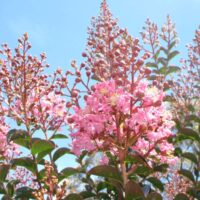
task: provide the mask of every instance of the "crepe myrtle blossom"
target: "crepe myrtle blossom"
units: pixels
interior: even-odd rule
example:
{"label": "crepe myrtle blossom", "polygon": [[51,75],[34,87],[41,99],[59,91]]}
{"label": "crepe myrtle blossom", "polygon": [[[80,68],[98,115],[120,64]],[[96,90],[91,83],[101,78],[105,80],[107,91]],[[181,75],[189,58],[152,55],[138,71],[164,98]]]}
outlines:
{"label": "crepe myrtle blossom", "polygon": [[12,158],[12,157],[20,154],[20,152],[18,146],[12,142],[8,143],[7,140],[7,134],[9,130],[9,126],[6,124],[5,119],[4,117],[0,117],[0,160],[1,158],[8,159]]}
{"label": "crepe myrtle blossom", "polygon": [[10,180],[17,180],[20,182],[16,185],[16,189],[23,187],[29,187],[33,189],[38,189],[39,187],[38,182],[37,184],[35,175],[31,174],[33,173],[29,171],[25,168],[23,167],[17,167],[15,171],[11,174],[9,174],[8,179],[8,180],[12,181]]}
{"label": "crepe myrtle blossom", "polygon": [[[46,94],[45,95],[45,91],[43,92],[38,93],[34,91],[33,93],[28,96],[27,106],[28,110],[27,115],[26,117],[33,123],[34,121],[34,126],[40,126],[43,130],[54,129],[54,130],[60,128],[62,124],[63,125],[66,124],[66,117],[67,113],[66,108],[66,101],[60,97],[62,95],[58,95],[53,92]],[[23,120],[20,115],[23,113],[23,103],[19,100],[17,100],[15,106],[11,107],[12,110],[17,119],[18,117]]]}
{"label": "crepe myrtle blossom", "polygon": [[121,151],[127,151],[131,148],[136,151],[150,162],[152,160],[160,162],[170,163],[174,161],[174,157],[171,155],[174,148],[167,140],[173,134],[171,130],[174,125],[171,114],[165,110],[163,102],[164,93],[155,87],[150,86],[145,82],[139,82],[134,85],[134,91],[130,93],[131,89],[126,91],[123,87],[119,87],[113,79],[109,81],[103,82],[94,85],[92,93],[85,98],[85,107],[83,108],[74,107],[74,114],[68,118],[68,122],[71,123],[72,132],[71,136],[73,139],[73,152],[79,156],[83,150],[87,150],[89,152],[95,152],[100,151],[104,152],[109,151],[113,154],[119,156]]}

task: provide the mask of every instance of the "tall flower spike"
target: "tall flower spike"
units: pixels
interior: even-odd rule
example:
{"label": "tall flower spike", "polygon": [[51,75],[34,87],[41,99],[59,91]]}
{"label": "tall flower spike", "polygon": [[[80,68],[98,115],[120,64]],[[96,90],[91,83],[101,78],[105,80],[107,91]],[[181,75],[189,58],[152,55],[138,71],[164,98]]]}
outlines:
{"label": "tall flower spike", "polygon": [[190,116],[188,115],[194,114],[198,116],[200,116],[200,86],[199,88],[200,82],[200,27],[196,30],[195,35],[195,37],[193,41],[193,44],[188,45],[188,59],[186,60],[182,60],[181,62],[182,66],[182,70],[178,73],[178,77],[177,81],[174,81],[173,88],[172,86],[174,99],[173,110],[175,114],[175,115],[182,123],[186,123],[185,117]]}
{"label": "tall flower spike", "polygon": [[86,52],[81,55],[86,58],[86,66],[91,69],[92,73],[94,79],[101,81],[107,81],[105,80],[115,79],[119,85],[122,84],[124,85],[127,84],[128,77],[131,73],[135,75],[138,71],[141,76],[144,72],[143,61],[150,55],[146,54],[139,59],[137,58],[140,51],[138,43],[138,39],[131,37],[126,29],[122,29],[118,26],[117,22],[118,20],[113,17],[105,0],[101,3],[100,14],[97,18],[92,18],[91,27],[87,29],[89,34]]}

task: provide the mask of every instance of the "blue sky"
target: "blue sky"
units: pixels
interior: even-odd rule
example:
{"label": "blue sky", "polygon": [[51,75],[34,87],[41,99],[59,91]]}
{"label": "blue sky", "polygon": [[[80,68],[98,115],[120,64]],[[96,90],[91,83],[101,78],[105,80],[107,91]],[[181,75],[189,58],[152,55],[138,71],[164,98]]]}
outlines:
{"label": "blue sky", "polygon": [[[47,52],[47,60],[53,70],[57,67],[68,68],[72,59],[75,59],[81,62],[81,53],[85,47],[87,35],[87,27],[90,23],[91,17],[98,15],[101,0],[19,0],[1,0],[0,23],[0,43],[6,42],[12,47],[16,46],[18,37],[22,35],[25,31],[29,33],[29,37],[33,47],[32,50],[32,54],[38,54],[41,52]],[[177,24],[177,30],[181,39],[180,49],[185,52],[184,45],[191,41],[195,30],[200,23],[200,0],[108,0],[109,7],[113,13],[119,20],[119,24],[123,27],[127,27],[129,31],[133,36],[137,37],[143,26],[145,19],[148,17],[159,24],[162,24],[165,20],[167,14],[170,14],[172,18]]]}
{"label": "blue sky", "polygon": [[[17,39],[25,32],[29,33],[29,37],[32,44],[32,54],[36,55],[42,52],[46,52],[47,56],[47,62],[51,65],[49,72],[53,71],[58,67],[62,67],[65,71],[70,65],[70,61],[75,58],[80,64],[81,60],[81,54],[85,47],[87,35],[87,28],[90,23],[91,16],[98,16],[101,0],[18,0],[0,0],[1,4],[0,17],[0,43],[8,43],[11,48],[15,47],[17,44]],[[183,47],[192,40],[195,30],[200,23],[200,0],[108,0],[109,6],[114,16],[118,18],[120,26],[128,28],[129,32],[135,37],[138,37],[146,18],[149,17],[160,25],[165,21],[167,14],[170,14],[173,20],[177,25],[177,29],[181,42],[179,48],[185,54],[187,50]]]}

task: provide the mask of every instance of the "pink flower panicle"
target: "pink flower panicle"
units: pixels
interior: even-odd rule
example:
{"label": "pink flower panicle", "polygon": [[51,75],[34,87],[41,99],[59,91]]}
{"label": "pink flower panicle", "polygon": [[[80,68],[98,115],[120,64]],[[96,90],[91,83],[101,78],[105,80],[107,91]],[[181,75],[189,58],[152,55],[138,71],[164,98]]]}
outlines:
{"label": "pink flower panicle", "polygon": [[8,160],[14,157],[15,156],[19,155],[20,153],[19,149],[17,145],[11,142],[9,144],[7,141],[7,134],[9,130],[10,127],[6,124],[5,119],[4,117],[0,116],[0,158],[3,159]]}
{"label": "pink flower panicle", "polygon": [[123,87],[118,87],[114,80],[103,82],[95,85],[92,94],[88,96],[85,102],[86,105],[84,109],[74,107],[75,114],[71,117],[72,128],[74,132],[71,135],[73,139],[73,150],[75,154],[80,155],[83,150],[86,150],[90,152],[102,151],[104,152],[109,151],[118,156],[121,148],[131,148],[139,152],[141,155],[150,160],[158,160],[162,162],[170,162],[174,159],[171,155],[174,147],[165,140],[173,135],[171,129],[174,124],[171,119],[171,115],[166,111],[162,102],[164,95],[162,91],[158,91],[155,87],[149,87],[147,83],[141,82],[134,86],[134,90],[132,94],[130,88],[127,92]]}
{"label": "pink flower panicle", "polygon": [[38,183],[36,181],[36,176],[31,173],[33,172],[28,171],[26,168],[22,167],[17,167],[15,171],[14,170],[13,174],[10,174],[8,178],[10,181],[13,180],[18,180],[19,182],[16,186],[15,190],[16,189],[23,187],[29,187],[33,189],[38,189],[39,187]]}
{"label": "pink flower panicle", "polygon": [[126,85],[130,74],[137,73],[141,75],[148,74],[143,65],[144,61],[149,57],[149,53],[145,53],[141,58],[137,58],[140,52],[139,41],[138,39],[134,39],[128,32],[126,29],[122,29],[118,26],[117,21],[112,15],[105,0],[101,5],[100,14],[98,18],[93,18],[92,21],[91,26],[88,30],[89,35],[88,40],[86,52],[81,55],[86,58],[85,67],[91,70],[93,79],[97,80],[104,81],[112,79],[116,80],[116,84],[121,85]]}
{"label": "pink flower panicle", "polygon": [[24,33],[24,36],[18,40],[18,46],[13,54],[9,48],[7,44],[3,45],[3,49],[0,53],[2,57],[0,64],[0,87],[1,85],[0,94],[0,105],[2,110],[1,114],[10,117],[16,121],[24,124],[27,126],[36,126],[33,128],[42,128],[43,130],[54,129],[59,129],[59,127],[65,123],[65,118],[67,114],[66,105],[65,100],[61,98],[61,90],[66,84],[66,80],[64,79],[61,80],[59,77],[61,73],[59,69],[51,76],[44,74],[44,71],[48,66],[45,61],[46,55],[41,53],[40,58],[38,58],[28,54],[31,47],[30,43],[28,41],[28,35]]}
{"label": "pink flower panicle", "polygon": [[[174,105],[173,103],[174,108],[173,111],[176,117],[177,118],[183,122],[184,118],[192,114],[194,114],[198,116],[200,116],[200,88],[198,87],[200,84],[200,29],[199,27],[196,31],[195,37],[193,41],[193,44],[188,45],[188,60],[183,60],[181,61],[182,65],[182,69],[178,74],[178,79],[175,81],[173,81],[173,85],[172,90],[173,88]],[[192,106],[194,110],[194,113],[191,108]]]}

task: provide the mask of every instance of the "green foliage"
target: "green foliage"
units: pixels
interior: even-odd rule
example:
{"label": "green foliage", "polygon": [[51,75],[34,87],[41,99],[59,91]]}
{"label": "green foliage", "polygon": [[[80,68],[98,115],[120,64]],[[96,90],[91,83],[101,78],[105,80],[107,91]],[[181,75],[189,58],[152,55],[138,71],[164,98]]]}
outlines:
{"label": "green foliage", "polygon": [[121,181],[122,179],[121,175],[116,167],[104,165],[100,165],[102,166],[97,166],[91,169],[88,173],[88,174],[93,175],[99,176],[107,178],[110,178]]}

